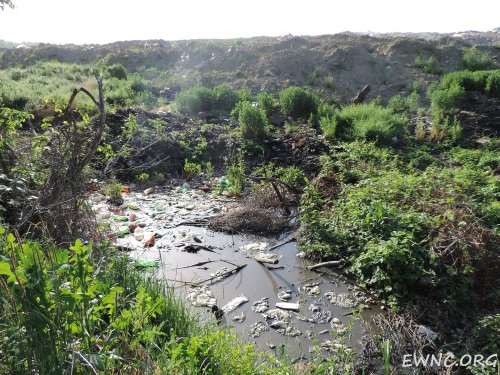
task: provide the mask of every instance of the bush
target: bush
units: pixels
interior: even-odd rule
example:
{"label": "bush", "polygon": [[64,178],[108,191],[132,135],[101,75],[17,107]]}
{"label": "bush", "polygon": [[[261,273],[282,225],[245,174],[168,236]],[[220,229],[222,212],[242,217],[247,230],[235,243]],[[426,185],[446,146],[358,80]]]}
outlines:
{"label": "bush", "polygon": [[271,94],[265,91],[261,92],[257,95],[257,101],[260,108],[264,109],[265,112],[267,117],[268,117],[274,113],[278,104]]}
{"label": "bush", "polygon": [[213,90],[203,86],[197,86],[197,87],[190,89],[186,91],[181,91],[176,95],[175,100],[176,107],[179,112],[186,113],[195,113],[203,111],[209,111],[213,109],[215,100]]}
{"label": "bush", "polygon": [[463,51],[462,62],[462,68],[471,71],[487,70],[496,67],[493,59],[487,55],[478,50],[474,48],[468,48]]}
{"label": "bush", "polygon": [[327,127],[324,130],[326,135],[331,135],[333,130],[337,136],[344,137],[351,137],[377,141],[379,144],[390,143],[395,136],[400,140],[407,134],[407,120],[404,116],[393,113],[390,109],[372,103],[368,104],[351,105],[344,108],[336,113],[334,119],[322,125]]}
{"label": "bush", "polygon": [[424,59],[421,55],[417,55],[415,59],[415,66],[422,69],[424,73],[431,74],[440,74],[441,72],[436,66],[436,58],[433,56],[428,57],[430,58]]}
{"label": "bush", "polygon": [[214,109],[226,111],[231,111],[236,104],[240,99],[239,94],[234,90],[227,85],[223,84],[223,85],[216,86],[213,90],[214,104]]}
{"label": "bush", "polygon": [[267,131],[268,124],[266,114],[263,108],[255,106],[248,102],[239,102],[238,105],[238,119],[243,136],[249,138],[256,139],[261,138],[266,135]]}
{"label": "bush", "polygon": [[486,93],[497,98],[500,98],[500,70],[498,70],[488,76],[486,80],[486,84],[485,89]]}
{"label": "bush", "polygon": [[176,95],[175,100],[176,107],[179,112],[185,113],[209,112],[214,110],[223,111],[230,111],[240,99],[239,93],[232,89],[227,85],[219,85],[212,89],[202,86],[198,86],[194,88],[180,92]]}
{"label": "bush", "polygon": [[284,114],[297,118],[308,119],[311,114],[316,114],[318,107],[318,101],[317,97],[306,90],[298,87],[290,87],[280,92],[280,101]]}
{"label": "bush", "polygon": [[128,75],[127,70],[123,65],[119,64],[114,64],[112,65],[107,67],[107,71],[110,77],[115,78],[121,80],[126,80]]}
{"label": "bush", "polygon": [[498,354],[500,351],[500,314],[485,316],[482,320],[481,319],[475,328],[473,336],[474,338],[474,346],[484,354]]}

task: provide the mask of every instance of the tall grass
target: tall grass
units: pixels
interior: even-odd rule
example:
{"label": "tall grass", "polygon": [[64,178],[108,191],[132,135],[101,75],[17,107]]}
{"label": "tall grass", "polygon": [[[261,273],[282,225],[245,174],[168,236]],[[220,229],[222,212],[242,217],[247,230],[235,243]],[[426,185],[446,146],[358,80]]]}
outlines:
{"label": "tall grass", "polygon": [[135,269],[126,258],[115,254],[110,256],[78,241],[67,250],[28,241],[22,241],[0,229],[0,374],[122,373],[133,374],[153,373],[194,374],[236,374],[285,373],[287,366],[276,362],[267,355],[257,353],[253,346],[247,346],[237,340],[234,334],[211,325],[202,326],[195,321],[171,289],[154,278],[145,276]]}

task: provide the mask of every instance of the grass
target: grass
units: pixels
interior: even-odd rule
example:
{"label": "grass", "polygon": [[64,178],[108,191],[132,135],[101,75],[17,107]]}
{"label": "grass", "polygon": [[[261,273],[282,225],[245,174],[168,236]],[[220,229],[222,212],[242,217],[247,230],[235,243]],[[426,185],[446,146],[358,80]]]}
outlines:
{"label": "grass", "polygon": [[[67,101],[73,89],[79,87],[84,87],[94,93],[97,87],[93,72],[99,69],[105,73],[105,89],[108,104],[114,106],[127,106],[136,105],[149,108],[158,105],[158,99],[154,98],[147,90],[148,85],[137,75],[128,75],[128,78],[122,74],[119,78],[110,75],[117,73],[112,69],[109,73],[106,69],[106,65],[100,68],[92,65],[62,63],[54,61],[38,62],[31,66],[23,68],[11,68],[0,72],[0,98],[3,99],[5,105],[21,110],[28,109],[33,109],[45,101],[63,103]],[[80,104],[91,104],[90,99],[82,95],[78,100]]]}
{"label": "grass", "polygon": [[244,344],[230,331],[210,325],[199,325],[170,288],[151,276],[139,272],[125,257],[109,253],[109,248],[95,249],[78,241],[68,249],[62,249],[29,241],[21,241],[2,229],[0,233],[0,348],[1,357],[0,374],[21,374],[33,372],[48,374],[73,373],[116,373],[231,374],[274,374],[289,373],[291,368],[272,357],[258,352],[253,346]]}

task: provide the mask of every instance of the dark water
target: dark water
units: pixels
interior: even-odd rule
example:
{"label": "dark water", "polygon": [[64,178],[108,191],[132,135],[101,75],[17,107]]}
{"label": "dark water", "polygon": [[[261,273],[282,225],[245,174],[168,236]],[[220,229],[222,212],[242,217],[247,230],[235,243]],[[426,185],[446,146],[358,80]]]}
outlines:
{"label": "dark water", "polygon": [[[230,271],[237,265],[246,265],[241,271],[218,282],[206,282],[217,301],[217,305],[221,307],[242,294],[250,300],[222,318],[222,323],[232,326],[243,339],[256,343],[261,350],[273,351],[282,344],[286,344],[287,352],[294,357],[308,356],[312,347],[325,341],[335,339],[335,331],[346,327],[351,323],[349,344],[354,347],[361,348],[363,337],[367,334],[364,322],[368,322],[373,314],[381,312],[377,305],[365,305],[362,297],[356,307],[346,307],[342,304],[333,303],[324,296],[326,292],[333,291],[336,295],[347,293],[352,296],[354,289],[343,277],[328,269],[320,268],[321,273],[310,271],[305,268],[310,262],[297,257],[297,246],[295,242],[288,243],[272,251],[279,256],[279,263],[268,267],[246,256],[240,250],[241,246],[257,242],[267,242],[271,246],[283,240],[287,235],[278,238],[222,234],[198,227],[181,226],[165,232],[154,248],[134,251],[130,255],[135,258],[160,260],[160,266],[156,273],[179,291],[185,297],[190,287],[186,284],[207,279],[221,267],[227,267]],[[301,333],[294,337],[283,334],[272,328],[256,337],[250,335],[251,327],[257,322],[268,323],[261,313],[254,312],[251,308],[254,301],[267,296],[270,310],[275,309],[275,304],[279,302],[278,293],[290,290],[291,298],[288,302],[299,303],[299,312],[290,312],[291,318],[289,325],[296,334]],[[298,316],[311,317],[312,313],[309,309],[311,304],[315,304],[322,312],[341,322],[332,327],[331,322],[314,323],[298,320]],[[204,250],[193,253],[182,251],[181,244],[199,244],[205,246],[213,246],[213,252]],[[318,295],[310,295],[302,288],[310,282],[319,283]],[[209,307],[193,307],[194,311],[199,312],[207,319],[215,319],[209,312]],[[361,305],[365,307],[355,320],[351,313]],[[245,320],[240,323],[231,321],[233,316],[241,316],[243,312]],[[183,268],[197,263],[211,261],[201,267]],[[192,241],[195,236],[197,241]]]}

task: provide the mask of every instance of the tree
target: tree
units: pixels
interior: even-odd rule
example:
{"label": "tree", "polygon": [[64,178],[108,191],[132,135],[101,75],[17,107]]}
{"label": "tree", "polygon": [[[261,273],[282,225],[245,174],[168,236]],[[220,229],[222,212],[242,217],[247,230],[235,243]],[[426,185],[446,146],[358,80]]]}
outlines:
{"label": "tree", "polygon": [[0,8],[3,10],[5,6],[6,5],[11,8],[15,7],[14,6],[14,5],[11,0],[0,0]]}

